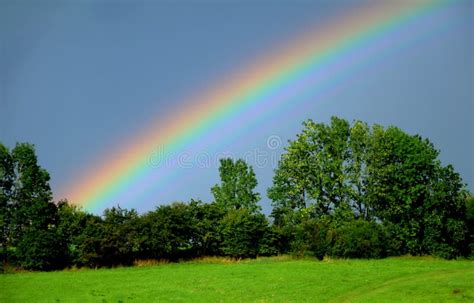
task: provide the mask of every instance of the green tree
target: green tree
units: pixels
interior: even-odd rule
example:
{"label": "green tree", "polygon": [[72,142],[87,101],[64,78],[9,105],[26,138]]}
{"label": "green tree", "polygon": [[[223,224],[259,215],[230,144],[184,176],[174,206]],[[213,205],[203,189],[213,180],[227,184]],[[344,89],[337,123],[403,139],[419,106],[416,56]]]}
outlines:
{"label": "green tree", "polygon": [[57,220],[57,212],[56,207],[52,200],[52,194],[49,184],[50,178],[48,172],[39,166],[33,144],[19,143],[9,152],[5,146],[0,145],[0,159],[1,185],[0,200],[2,227],[2,243],[3,251],[8,250],[15,254],[18,264],[27,268],[40,269],[50,269],[53,265],[49,257],[59,258],[57,252],[62,251],[55,236],[55,231]]}
{"label": "green tree", "polygon": [[465,235],[463,202],[460,197],[463,186],[460,176],[449,166],[444,168],[437,158],[439,153],[429,141],[417,135],[412,136],[395,127],[384,128],[378,125],[374,126],[368,158],[368,164],[367,191],[366,200],[374,209],[378,218],[399,226],[399,235],[405,244],[407,251],[412,254],[439,254],[445,257],[452,257],[460,254],[462,244]]}
{"label": "green tree", "polygon": [[221,181],[221,185],[215,185],[211,190],[214,196],[216,202],[222,209],[227,210],[245,208],[253,212],[260,210],[260,206],[257,204],[260,199],[260,194],[253,192],[257,185],[257,180],[252,167],[248,165],[244,160],[241,159],[235,160],[228,158],[220,160],[219,172]]}
{"label": "green tree", "polygon": [[52,227],[56,222],[56,209],[55,205],[52,201],[52,193],[49,184],[50,177],[48,172],[38,165],[36,156],[34,146],[30,144],[22,143],[16,145],[11,154],[15,176],[13,183],[14,190],[12,194],[11,205],[13,214],[12,218],[14,226],[15,237],[19,239],[23,233],[30,229],[47,229]]}
{"label": "green tree", "polygon": [[283,154],[278,167],[275,171],[273,186],[269,188],[268,195],[273,202],[274,211],[273,216],[277,223],[283,220],[281,216],[286,216],[291,212],[306,208],[311,204],[315,205],[314,209],[317,216],[332,214],[337,209],[349,209],[350,188],[348,184],[345,166],[348,160],[349,154],[348,148],[350,132],[350,126],[348,121],[332,116],[330,126],[323,123],[316,123],[310,120],[303,123],[303,132],[297,135],[296,141],[290,141],[285,154]]}

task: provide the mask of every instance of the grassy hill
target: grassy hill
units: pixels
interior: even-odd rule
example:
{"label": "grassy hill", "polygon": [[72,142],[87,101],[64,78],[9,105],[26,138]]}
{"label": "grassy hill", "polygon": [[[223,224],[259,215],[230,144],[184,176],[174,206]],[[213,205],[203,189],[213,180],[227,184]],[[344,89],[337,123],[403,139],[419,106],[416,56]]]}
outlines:
{"label": "grassy hill", "polygon": [[192,302],[388,302],[474,302],[474,261],[448,261],[430,258],[392,258],[380,260],[336,260],[318,261],[306,259],[302,260],[293,260],[286,257],[277,257],[237,262],[230,262],[218,259],[208,259],[201,261],[140,267],[71,271],[20,273],[0,275],[0,302],[160,302],[167,301]]}

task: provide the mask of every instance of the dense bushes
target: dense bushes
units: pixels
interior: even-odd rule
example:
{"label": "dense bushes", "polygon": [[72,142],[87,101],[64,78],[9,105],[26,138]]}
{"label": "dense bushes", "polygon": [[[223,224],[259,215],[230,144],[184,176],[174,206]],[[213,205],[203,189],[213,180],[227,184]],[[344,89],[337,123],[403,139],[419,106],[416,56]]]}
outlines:
{"label": "dense bushes", "polygon": [[254,257],[261,254],[261,250],[265,254],[269,254],[268,242],[266,246],[262,246],[262,240],[267,239],[265,236],[269,229],[268,222],[263,214],[253,214],[248,210],[244,208],[240,209],[230,211],[221,219],[220,229],[222,237],[221,250],[223,255],[239,258],[246,257]]}
{"label": "dense bushes", "polygon": [[214,203],[208,204],[196,201],[189,203],[176,203],[160,206],[155,210],[139,216],[133,211],[124,210],[119,207],[105,210],[102,217],[90,216],[79,211],[69,212],[63,210],[69,206],[62,204],[62,214],[67,215],[67,219],[71,221],[71,212],[77,217],[75,221],[82,217],[88,218],[82,230],[77,230],[76,234],[72,236],[69,244],[70,264],[78,266],[111,266],[120,264],[125,265],[132,264],[135,259],[164,259],[175,260],[217,255],[228,256],[236,258],[254,257],[258,255],[276,254],[277,250],[272,246],[270,225],[263,214],[252,213],[246,209],[241,209],[224,212]]}
{"label": "dense bushes", "polygon": [[60,244],[54,231],[44,230],[32,230],[24,233],[17,245],[14,255],[20,267],[44,270],[49,270],[63,267],[67,265],[64,261],[64,255],[65,249]]}
{"label": "dense bushes", "polygon": [[378,258],[385,257],[393,252],[389,249],[391,245],[388,232],[381,224],[363,220],[355,220],[344,222],[340,224],[328,218],[323,219],[311,219],[305,220],[295,226],[291,229],[286,229],[287,234],[284,236],[291,244],[287,252],[293,253],[300,256],[307,255],[314,256],[321,260],[325,256],[348,258]]}
{"label": "dense bushes", "polygon": [[188,203],[176,202],[143,214],[118,207],[106,209],[101,216],[88,213],[64,201],[53,203],[48,173],[38,165],[33,145],[19,143],[11,152],[0,143],[0,252],[3,263],[30,269],[48,270],[72,266],[98,267],[102,266],[131,265],[137,259],[162,259],[175,260],[208,256],[225,256],[240,258],[286,253],[314,256],[321,259],[325,256],[348,258],[372,258],[408,254],[418,255],[429,254],[449,259],[474,253],[474,198],[467,193],[460,177],[451,166],[442,166],[437,158],[439,153],[428,140],[407,134],[395,127],[384,128],[377,125],[371,127],[360,121],[352,123],[334,117],[328,125],[311,121],[305,122],[303,132],[290,142],[275,172],[273,185],[267,192],[272,201],[271,223],[262,213],[258,202],[261,196],[254,191],[258,183],[253,169],[242,160],[222,159],[219,171],[222,183],[211,187],[215,202],[207,203],[192,200]]}
{"label": "dense bushes", "polygon": [[380,258],[386,255],[385,246],[386,248],[386,236],[382,227],[380,224],[363,220],[356,220],[347,222],[331,231],[330,236],[331,248],[328,253],[333,256],[348,258]]}

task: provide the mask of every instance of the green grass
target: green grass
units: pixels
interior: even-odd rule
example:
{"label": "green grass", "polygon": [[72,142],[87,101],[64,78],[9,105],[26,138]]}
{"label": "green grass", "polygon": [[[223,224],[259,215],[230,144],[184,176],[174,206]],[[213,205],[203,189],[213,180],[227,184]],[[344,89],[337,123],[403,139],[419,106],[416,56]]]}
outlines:
{"label": "green grass", "polygon": [[0,276],[0,302],[160,302],[167,301],[190,302],[441,302],[474,302],[474,261],[448,261],[429,258],[411,258],[392,258],[381,260],[331,260],[327,261],[303,260],[293,260],[286,258],[266,258],[235,263],[191,262],[172,264],[163,264],[154,266],[91,270],[4,274]]}

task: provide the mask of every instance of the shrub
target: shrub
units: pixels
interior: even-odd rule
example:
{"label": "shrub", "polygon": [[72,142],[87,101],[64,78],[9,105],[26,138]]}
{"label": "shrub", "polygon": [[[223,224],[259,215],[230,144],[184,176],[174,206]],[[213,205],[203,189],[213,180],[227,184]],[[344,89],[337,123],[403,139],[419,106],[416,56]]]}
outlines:
{"label": "shrub", "polygon": [[314,219],[307,219],[294,226],[294,234],[291,243],[291,252],[298,256],[314,256],[321,260],[327,254],[330,247],[329,235],[331,231],[331,221],[323,219],[318,220]]}
{"label": "shrub", "polygon": [[384,222],[383,227],[385,239],[385,251],[387,256],[398,256],[407,254],[408,252],[405,245],[401,235],[402,235],[403,229],[399,226],[395,224],[388,222]]}
{"label": "shrub", "polygon": [[[254,257],[258,255],[261,243],[261,240],[268,228],[268,223],[264,215],[251,213],[248,209],[240,208],[242,209],[231,210],[224,216],[220,224],[221,228],[222,240],[221,248],[222,252],[225,256],[230,256],[236,258]],[[262,245],[262,251],[264,248]]]}
{"label": "shrub", "polygon": [[15,252],[18,263],[20,266],[26,269],[41,270],[50,270],[60,268],[64,265],[62,261],[64,257],[62,254],[65,248],[59,247],[59,242],[54,231],[46,230],[31,230],[26,233],[22,237]]}
{"label": "shrub", "polygon": [[333,231],[330,235],[332,246],[329,253],[333,256],[348,258],[380,258],[385,256],[385,239],[382,227],[378,223],[361,220],[353,220],[345,223],[341,226],[333,230]]}

